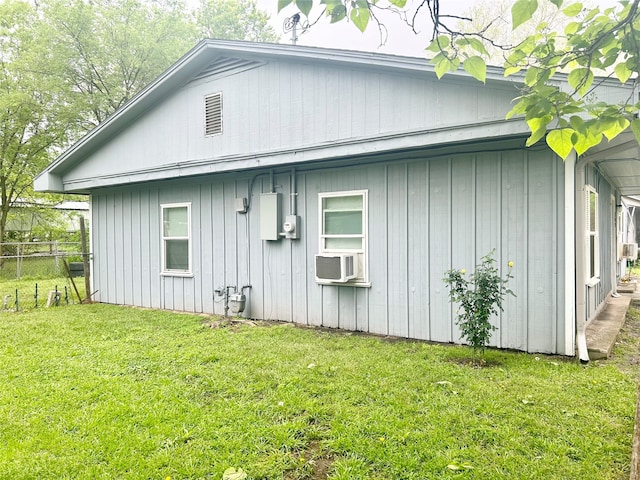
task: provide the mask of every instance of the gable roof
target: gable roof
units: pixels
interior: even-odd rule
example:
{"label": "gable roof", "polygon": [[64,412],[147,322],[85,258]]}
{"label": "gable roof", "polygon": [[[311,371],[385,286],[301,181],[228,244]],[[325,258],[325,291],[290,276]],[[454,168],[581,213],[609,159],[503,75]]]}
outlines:
{"label": "gable roof", "polygon": [[[275,60],[302,63],[342,65],[381,72],[425,74],[435,77],[434,68],[426,59],[383,54],[290,45],[204,39],[105,121],[95,128],[66,150],[35,178],[35,189],[42,191],[63,191],[63,187],[61,175],[103,145],[133,122],[145,112],[179,88],[199,78],[213,74],[219,75],[229,71],[256,66],[268,61]],[[488,81],[514,83],[513,80],[505,80],[501,69],[489,67],[487,75]],[[461,70],[448,75],[471,79],[467,73]]]}
{"label": "gable roof", "polygon": [[[109,118],[87,134],[65,151],[33,180],[35,189],[41,191],[65,192],[63,178],[66,173],[131,125],[144,114],[177,90],[193,81],[207,76],[229,74],[240,70],[254,68],[270,61],[333,66],[342,66],[375,72],[380,72],[436,78],[434,67],[426,59],[383,54],[290,45],[205,39],[199,43]],[[493,125],[501,124],[492,135],[528,135],[526,124],[519,118],[509,121],[491,121]],[[505,78],[501,68],[488,67],[487,83],[495,85],[520,84],[521,77],[516,76]],[[471,76],[462,70],[447,74],[461,81],[478,84]],[[441,134],[449,142],[462,141],[464,134],[461,129],[455,135]],[[480,124],[465,127],[481,130]],[[564,78],[560,74],[559,83]]]}

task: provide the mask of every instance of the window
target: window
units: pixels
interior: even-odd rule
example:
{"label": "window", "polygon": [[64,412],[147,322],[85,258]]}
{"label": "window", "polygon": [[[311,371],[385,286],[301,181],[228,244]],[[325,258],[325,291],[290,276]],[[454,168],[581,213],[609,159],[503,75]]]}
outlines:
{"label": "window", "polygon": [[222,133],[222,92],[212,94],[205,97],[205,136],[210,136],[217,135]]}
{"label": "window", "polygon": [[180,204],[172,204],[162,205],[162,251],[163,264],[162,269],[163,273],[168,274],[189,275],[191,272],[191,242],[190,203],[182,203]]}
{"label": "window", "polygon": [[368,281],[368,215],[367,211],[368,203],[368,191],[364,190],[355,191],[319,193],[320,241],[320,253],[332,254],[353,253],[356,260],[357,276],[354,280],[355,283],[363,283]]}
{"label": "window", "polygon": [[586,223],[587,257],[586,265],[587,283],[593,285],[599,281],[600,273],[600,265],[598,220],[598,193],[591,187],[587,186],[586,191]]}

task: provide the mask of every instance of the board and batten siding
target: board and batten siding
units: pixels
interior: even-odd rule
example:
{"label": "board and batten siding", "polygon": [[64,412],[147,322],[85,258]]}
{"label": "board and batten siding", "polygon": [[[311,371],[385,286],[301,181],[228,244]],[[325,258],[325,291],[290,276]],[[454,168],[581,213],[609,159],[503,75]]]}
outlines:
{"label": "board and batten siding", "polygon": [[[510,286],[517,296],[507,296],[504,312],[492,320],[498,328],[491,339],[494,346],[535,352],[564,353],[564,265],[563,163],[547,150],[501,150],[487,152],[402,159],[353,166],[305,168],[297,170],[297,211],[301,219],[300,240],[260,241],[259,193],[271,191],[270,172],[262,171],[232,175],[207,176],[97,191],[92,195],[93,263],[95,298],[101,302],[196,312],[223,314],[223,303],[213,295],[215,289],[226,285],[249,286],[245,316],[257,319],[275,320],[442,342],[460,342],[459,330],[455,323],[455,306],[450,304],[443,276],[449,268],[464,268],[470,272],[481,257],[496,248],[499,270],[504,273],[510,260],[515,264]],[[315,283],[314,258],[319,246],[318,193],[368,189],[369,229],[368,238],[371,287],[322,286]],[[160,205],[173,202],[191,202],[193,277],[161,276]],[[282,215],[289,213],[290,172],[276,172],[273,179],[276,191],[282,193]],[[248,214],[235,213],[235,197],[250,197],[251,205]]]}
{"label": "board and batten siding", "polygon": [[[599,282],[591,286],[586,285],[586,280],[582,281],[578,280],[578,285],[585,289],[586,309],[586,321],[591,321],[605,305],[605,300],[615,289],[618,278],[612,278],[612,272],[617,272],[617,240],[614,236],[616,231],[615,219],[616,215],[617,194],[615,190],[602,174],[592,165],[585,165],[585,183],[598,193],[598,226],[600,269]],[[580,234],[585,235],[585,231]]]}
{"label": "board and batten siding", "polygon": [[[428,130],[502,120],[511,107],[511,99],[518,93],[514,85],[504,82],[485,86],[471,79],[450,79],[445,82],[437,81],[434,74],[397,73],[352,67],[321,64],[299,64],[280,61],[266,63],[256,68],[206,77],[187,84],[130,124],[122,126],[120,132],[64,175],[64,183],[71,187],[88,179],[101,178],[119,183],[128,183],[127,176],[168,169],[167,177],[180,176],[182,167],[201,163],[205,173],[220,171],[240,158],[256,159],[262,156],[357,141],[363,150],[369,148],[365,140]],[[204,136],[204,97],[217,91],[223,94],[222,135]]]}

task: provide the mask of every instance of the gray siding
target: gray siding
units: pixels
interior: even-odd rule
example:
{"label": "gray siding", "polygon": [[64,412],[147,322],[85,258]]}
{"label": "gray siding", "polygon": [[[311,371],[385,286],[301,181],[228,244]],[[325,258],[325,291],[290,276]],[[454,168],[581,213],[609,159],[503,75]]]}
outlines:
{"label": "gray siding", "polygon": [[[72,186],[77,182],[98,177],[126,183],[128,175],[153,172],[160,168],[173,168],[167,175],[179,177],[181,168],[202,162],[207,171],[220,171],[221,163],[233,163],[236,159],[309,148],[327,147],[337,143],[386,138],[394,135],[490,121],[502,121],[511,107],[511,100],[517,92],[512,84],[496,82],[487,87],[474,80],[453,77],[444,82],[438,82],[433,74],[397,74],[334,66],[271,62],[260,67],[225,76],[212,76],[187,84],[125,129],[115,138],[64,175],[64,183]],[[223,92],[223,134],[210,137],[204,136],[204,96],[216,92]],[[360,149],[369,148],[362,143]]]}
{"label": "gray siding", "polygon": [[[602,306],[608,295],[614,291],[615,287],[614,280],[611,273],[617,271],[616,261],[613,257],[612,253],[618,250],[613,236],[616,231],[615,221],[616,217],[615,210],[615,190],[600,172],[591,165],[587,165],[585,173],[586,184],[594,188],[598,194],[598,228],[600,260],[600,280],[595,286],[586,286],[578,279],[577,283],[581,288],[585,288],[586,300],[586,320],[591,320]],[[614,202],[610,200],[614,195]]]}
{"label": "gray siding", "polygon": [[[226,285],[250,285],[246,315],[252,318],[276,320],[443,342],[459,342],[459,333],[454,321],[455,312],[442,279],[446,270],[453,267],[471,270],[481,257],[495,248],[501,271],[510,260],[515,263],[512,287],[518,296],[506,299],[505,312],[493,320],[499,329],[493,336],[494,346],[549,353],[562,352],[564,343],[563,208],[563,164],[547,151],[498,150],[487,153],[433,156],[428,155],[353,166],[297,170],[297,208],[303,224],[301,240],[260,241],[258,194],[272,189],[268,171],[258,171],[234,176],[222,175],[96,191],[91,198],[96,298],[101,302],[221,314],[222,302],[214,302],[213,289]],[[313,258],[318,249],[318,192],[369,189],[369,260],[371,287],[321,286],[315,283]],[[172,202],[192,202],[193,278],[161,276],[160,204]],[[283,214],[288,213],[291,171],[274,175],[275,190],[283,194]],[[251,195],[251,207],[247,215],[235,213],[234,198]]]}

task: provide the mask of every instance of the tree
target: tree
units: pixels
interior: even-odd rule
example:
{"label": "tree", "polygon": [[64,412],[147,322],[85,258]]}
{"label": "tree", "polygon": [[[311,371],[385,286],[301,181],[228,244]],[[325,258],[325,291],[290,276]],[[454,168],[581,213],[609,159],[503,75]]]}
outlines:
{"label": "tree", "polygon": [[180,0],[104,0],[89,2],[82,0],[45,0],[42,4],[42,16],[48,27],[48,36],[63,67],[61,73],[68,83],[78,106],[78,114],[82,121],[79,133],[83,133],[102,122],[171,65],[203,36],[212,36],[217,38],[262,41],[272,41],[278,39],[268,25],[268,17],[257,8],[254,0],[201,0],[199,9],[194,13]]}
{"label": "tree", "polygon": [[172,0],[162,0],[149,3],[142,0],[105,0],[87,3],[83,0],[50,0],[41,4],[41,12],[46,34],[53,46],[59,72],[68,85],[69,99],[76,107],[78,119],[78,136],[96,126],[129,100],[197,42],[197,30],[183,4]]}
{"label": "tree", "polygon": [[210,38],[240,40],[246,40],[264,42],[278,42],[278,37],[268,24],[269,16],[258,8],[255,0],[200,0],[200,5],[197,14],[197,20],[202,36]]}
{"label": "tree", "polygon": [[[4,239],[9,211],[17,200],[32,193],[32,178],[49,163],[49,153],[52,148],[65,142],[67,133],[73,122],[73,112],[65,98],[65,84],[59,77],[45,74],[51,53],[38,30],[38,15],[28,2],[9,1],[0,4],[0,239]],[[3,247],[0,243],[0,256]]]}
{"label": "tree", "polygon": [[[391,0],[385,6],[380,2],[364,0],[320,0],[323,12],[332,23],[348,20],[362,32],[373,22],[381,25],[377,13],[383,9],[399,13],[415,31],[418,25],[430,25],[433,39],[427,48],[438,78],[461,67],[480,82],[485,82],[490,47],[503,51],[505,76],[519,75],[525,85],[508,117],[522,114],[531,132],[526,145],[531,146],[544,138],[549,146],[565,160],[574,148],[579,155],[600,143],[604,137],[611,140],[629,128],[640,143],[640,121],[635,116],[640,104],[633,96],[631,87],[629,98],[620,105],[594,100],[592,93],[599,84],[598,75],[615,78],[623,84],[637,79],[640,62],[640,0],[621,0],[615,8],[587,8],[581,3],[565,4],[564,0],[539,0],[552,3],[564,27],[562,31],[556,31],[543,21],[536,24],[532,17],[540,9],[538,0],[516,0],[511,9],[511,22],[514,29],[533,23],[536,27],[516,45],[506,45],[489,36],[490,24],[473,32],[451,26],[452,22],[472,22],[470,18],[447,14],[441,11],[441,0],[421,0],[412,8],[407,8],[407,0]],[[278,10],[292,4],[308,17],[311,12],[314,0],[278,0]],[[551,80],[560,72],[568,72],[569,92]]]}
{"label": "tree", "polygon": [[545,24],[545,30],[558,31],[563,31],[569,21],[561,13],[557,7],[550,2],[546,1],[539,3],[538,8],[530,21],[513,30],[512,26],[511,11],[513,0],[495,0],[490,3],[476,4],[464,13],[464,18],[455,22],[455,29],[460,32],[465,32],[472,35],[477,32],[482,32],[482,36],[492,40],[483,42],[488,53],[487,63],[494,65],[502,65],[505,60],[505,52],[514,45],[521,43],[526,37],[535,34],[538,25]]}
{"label": "tree", "polygon": [[266,15],[258,10],[253,0],[238,4],[226,0],[219,4],[202,0],[200,11],[192,12],[182,0],[44,0],[35,2],[27,0],[0,0],[0,242],[4,240],[9,212],[18,199],[29,200],[34,198],[32,179],[66,146],[108,118],[195,44],[203,33],[231,39],[276,40]]}

